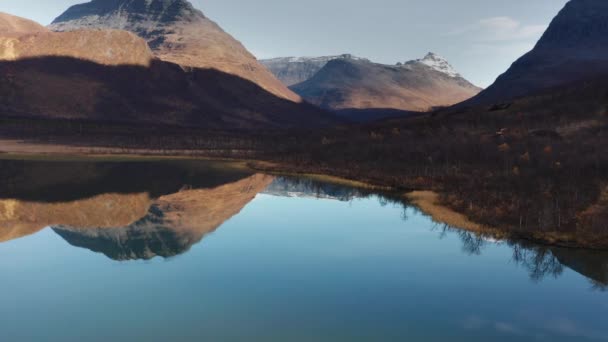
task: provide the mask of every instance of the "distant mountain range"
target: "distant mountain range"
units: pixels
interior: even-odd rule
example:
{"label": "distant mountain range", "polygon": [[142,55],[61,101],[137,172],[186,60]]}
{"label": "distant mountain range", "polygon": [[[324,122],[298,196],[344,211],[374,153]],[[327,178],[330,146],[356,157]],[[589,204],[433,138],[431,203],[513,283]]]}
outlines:
{"label": "distant mountain range", "polygon": [[452,105],[468,99],[479,93],[481,89],[470,83],[454,70],[445,59],[433,53],[429,53],[424,58],[394,65],[379,64],[363,58],[359,58],[349,55],[309,58],[281,58],[262,61],[276,76],[307,101],[326,109],[342,112],[356,110],[421,111],[426,111],[435,107]]}
{"label": "distant mountain range", "polygon": [[325,66],[330,61],[338,59],[361,59],[349,54],[342,54],[344,55],[315,57],[283,57],[259,60],[264,65],[283,83],[288,86],[292,86],[304,82],[311,78]]}
{"label": "distant mountain range", "polygon": [[547,92],[560,87],[574,85],[582,81],[601,78],[608,74],[608,1],[600,0],[571,0],[554,19],[534,49],[519,59],[487,89],[466,103],[472,105],[488,105],[512,100],[521,97]]}

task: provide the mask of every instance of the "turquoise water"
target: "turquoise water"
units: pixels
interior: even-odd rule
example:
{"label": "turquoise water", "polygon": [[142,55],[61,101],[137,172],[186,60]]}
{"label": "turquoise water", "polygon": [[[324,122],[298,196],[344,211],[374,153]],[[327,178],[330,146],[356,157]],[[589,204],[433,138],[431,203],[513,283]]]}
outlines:
{"label": "turquoise water", "polygon": [[[0,330],[3,341],[431,341],[608,341],[607,255],[598,252],[565,250],[483,239],[436,223],[415,209],[374,195],[329,185],[302,186],[292,180],[279,179],[266,191],[252,195],[252,199],[215,229],[182,244],[182,235],[151,232],[134,234],[142,225],[130,225],[130,234],[102,236],[90,230],[55,226],[0,243]],[[171,247],[172,253],[160,255],[158,244]],[[249,184],[238,191],[252,191]],[[133,253],[144,248],[148,253]]]}

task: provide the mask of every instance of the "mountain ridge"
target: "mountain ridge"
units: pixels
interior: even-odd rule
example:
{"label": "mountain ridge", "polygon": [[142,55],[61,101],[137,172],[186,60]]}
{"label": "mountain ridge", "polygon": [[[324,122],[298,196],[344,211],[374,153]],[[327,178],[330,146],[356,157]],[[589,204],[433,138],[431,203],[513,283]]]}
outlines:
{"label": "mountain ridge", "polygon": [[[346,53],[339,55],[334,55],[311,57],[279,57],[259,60],[264,65],[280,80],[288,86],[292,86],[305,81],[309,79],[331,61],[340,59],[366,61],[375,64],[387,66],[392,66],[392,65],[373,62],[367,58],[357,57],[351,54]],[[429,52],[424,58],[407,61],[403,63],[399,62],[394,66],[401,67],[421,63],[446,74],[452,77],[463,77],[457,72],[456,72],[446,59],[433,52]]]}
{"label": "mountain ridge", "polygon": [[325,109],[336,111],[378,109],[408,111],[426,111],[435,107],[452,105],[470,98],[481,90],[463,78],[452,68],[446,60],[430,52],[425,58],[392,65],[377,63],[361,58],[340,58],[330,60],[314,75],[310,79],[289,87],[306,100]]}

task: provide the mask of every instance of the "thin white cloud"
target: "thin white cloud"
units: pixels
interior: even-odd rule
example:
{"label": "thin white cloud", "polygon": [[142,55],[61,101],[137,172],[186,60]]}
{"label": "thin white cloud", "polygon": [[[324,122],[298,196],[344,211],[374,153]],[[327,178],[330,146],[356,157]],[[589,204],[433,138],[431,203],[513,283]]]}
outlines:
{"label": "thin white cloud", "polygon": [[494,17],[482,19],[473,24],[452,30],[448,35],[453,36],[460,36],[471,41],[484,42],[495,42],[522,41],[537,40],[547,28],[547,25],[525,25],[517,20],[510,17],[502,16],[504,17]]}
{"label": "thin white cloud", "polygon": [[499,332],[507,334],[520,335],[527,335],[524,331],[520,329],[516,326],[510,323],[504,322],[498,322],[494,323],[494,328]]}
{"label": "thin white cloud", "polygon": [[[547,25],[531,25],[525,24],[511,17],[502,16],[481,19],[468,25],[454,29],[446,33],[443,37],[459,42],[462,57],[477,62],[470,73],[488,72],[486,77],[472,80],[484,88],[491,84],[498,75],[495,70],[506,71],[511,64],[525,53],[531,50],[547,28]],[[464,69],[462,73],[466,74],[468,70]]]}

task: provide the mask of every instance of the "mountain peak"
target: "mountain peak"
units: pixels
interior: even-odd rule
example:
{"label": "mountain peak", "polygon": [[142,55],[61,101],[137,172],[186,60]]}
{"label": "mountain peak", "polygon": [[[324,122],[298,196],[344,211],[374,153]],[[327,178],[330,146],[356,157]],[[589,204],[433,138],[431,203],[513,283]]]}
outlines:
{"label": "mountain peak", "polygon": [[[418,63],[423,64],[437,71],[447,75],[451,77],[462,77],[449,63],[446,59],[435,53],[429,52],[424,58],[413,61],[414,63]],[[408,62],[407,64],[412,62]]]}
{"label": "mountain peak", "polygon": [[585,49],[596,49],[605,50],[608,43],[608,13],[608,1],[602,0],[570,0],[554,19],[547,30],[537,44],[537,48],[580,48],[582,53],[586,53]]}
{"label": "mountain peak", "polygon": [[521,57],[489,87],[472,100],[468,104],[489,104],[503,102],[549,90],[587,80],[593,80],[608,74],[608,0],[570,0],[553,20],[533,50]]}
{"label": "mountain peak", "polygon": [[94,26],[99,17],[107,17],[112,16],[116,21],[113,26],[121,27],[128,24],[129,20],[149,21],[154,24],[163,23],[171,23],[179,21],[189,21],[196,18],[205,19],[204,14],[198,10],[187,0],[93,0],[89,2],[72,6],[65,12],[53,21],[51,27],[55,30],[70,30],[72,21],[77,20],[80,26]]}

